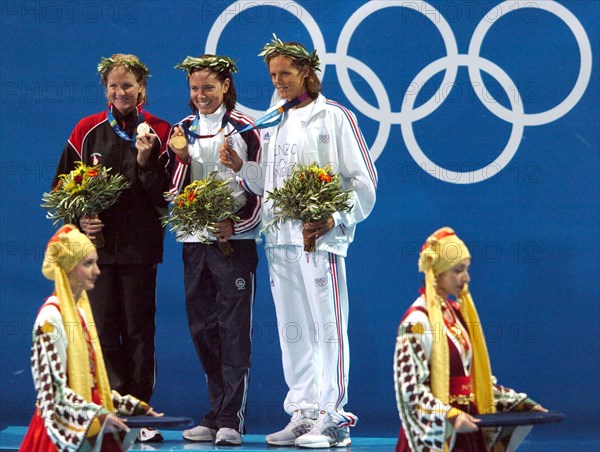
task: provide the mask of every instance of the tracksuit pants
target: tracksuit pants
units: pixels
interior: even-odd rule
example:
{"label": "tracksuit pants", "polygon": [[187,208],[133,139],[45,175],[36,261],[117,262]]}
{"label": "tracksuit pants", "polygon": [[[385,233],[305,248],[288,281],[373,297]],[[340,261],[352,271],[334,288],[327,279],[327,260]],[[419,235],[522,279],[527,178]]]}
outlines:
{"label": "tracksuit pants", "polygon": [[328,411],[341,425],[354,425],[357,418],[343,409],[348,399],[349,350],[347,329],[348,319],[348,298],[346,282],[345,259],[337,255],[321,251],[304,253],[301,246],[275,246],[266,248],[272,293],[275,304],[285,381],[289,389],[283,407],[289,415],[299,409],[307,410],[315,409]]}
{"label": "tracksuit pants", "polygon": [[88,294],[102,349],[111,388],[124,395],[130,394],[146,402],[150,402],[156,378],[155,342],[156,284],[157,264],[102,264],[98,266],[101,272],[93,289]]}
{"label": "tracksuit pants", "polygon": [[199,243],[183,243],[184,278],[186,298],[186,309],[191,337],[207,377],[209,399],[212,407],[199,424],[215,430],[225,427],[244,432],[246,401],[250,366],[252,310],[255,291],[255,275],[258,259],[255,240],[230,240],[235,252],[226,256],[214,245],[207,245]]}

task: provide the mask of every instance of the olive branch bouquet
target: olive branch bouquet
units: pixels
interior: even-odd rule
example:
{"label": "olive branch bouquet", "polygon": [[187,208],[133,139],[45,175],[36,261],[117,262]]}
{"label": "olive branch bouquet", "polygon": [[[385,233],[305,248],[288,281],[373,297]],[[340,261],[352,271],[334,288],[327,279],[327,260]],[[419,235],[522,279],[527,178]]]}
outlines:
{"label": "olive branch bouquet", "polygon": [[[162,217],[163,226],[169,225],[170,231],[183,235],[196,235],[203,244],[211,244],[212,242],[204,233],[209,232],[213,234],[217,233],[216,223],[228,220],[236,221],[240,219],[235,214],[238,206],[232,190],[229,185],[229,180],[219,179],[217,171],[212,171],[205,179],[197,180],[186,186],[182,192],[174,198],[169,216]],[[226,255],[234,251],[229,241],[217,241],[220,250]]]}
{"label": "olive branch bouquet", "polygon": [[[122,174],[110,174],[111,168],[107,168],[101,165],[89,166],[79,161],[74,169],[68,173],[59,175],[58,182],[52,190],[43,194],[41,207],[47,210],[46,218],[52,220],[55,226],[58,222],[77,224],[82,216],[94,216],[114,205],[123,190],[130,187],[130,183]],[[95,240],[96,247],[101,248],[104,244],[102,234],[98,233]]]}
{"label": "olive branch bouquet", "polygon": [[[293,170],[291,176],[286,180],[281,188],[275,188],[267,194],[267,200],[272,201],[273,207],[274,219],[266,225],[266,229],[276,226],[280,223],[290,220],[300,220],[304,223],[310,223],[326,219],[336,212],[350,212],[353,206],[349,203],[350,191],[343,191],[339,174],[335,174],[330,166],[319,167],[316,163],[309,165],[296,165]],[[304,235],[304,251],[313,253],[316,249],[316,238]]]}

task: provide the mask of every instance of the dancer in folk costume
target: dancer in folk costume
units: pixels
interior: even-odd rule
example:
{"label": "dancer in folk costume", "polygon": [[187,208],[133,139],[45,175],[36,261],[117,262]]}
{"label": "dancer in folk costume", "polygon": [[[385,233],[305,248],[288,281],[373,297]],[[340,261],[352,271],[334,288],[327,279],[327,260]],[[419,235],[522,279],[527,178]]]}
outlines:
{"label": "dancer in folk costume", "polygon": [[[468,451],[505,450],[511,442],[514,427],[499,429],[480,429],[477,425],[477,415],[497,412],[516,411],[547,411],[523,394],[497,384],[492,374],[486,345],[480,321],[468,287],[469,281],[470,253],[463,241],[447,226],[433,233],[423,245],[419,260],[419,270],[425,274],[425,286],[420,295],[407,311],[401,321],[396,342],[394,365],[394,375],[396,394],[402,425],[396,451]],[[513,441],[512,447],[519,445]]]}
{"label": "dancer in folk costume", "polygon": [[34,325],[31,359],[33,378],[36,390],[36,409],[20,449],[24,452],[39,451],[72,451],[89,450],[96,445],[103,423],[104,433],[101,451],[122,451],[124,435],[129,429],[115,413],[123,415],[159,415],[145,403],[132,396],[122,396],[110,388],[101,348],[86,291],[93,289],[100,272],[97,264],[98,256],[93,243],[73,225],[65,225],[56,232],[47,245],[42,270],[45,277],[54,281],[55,291],[40,308]]}

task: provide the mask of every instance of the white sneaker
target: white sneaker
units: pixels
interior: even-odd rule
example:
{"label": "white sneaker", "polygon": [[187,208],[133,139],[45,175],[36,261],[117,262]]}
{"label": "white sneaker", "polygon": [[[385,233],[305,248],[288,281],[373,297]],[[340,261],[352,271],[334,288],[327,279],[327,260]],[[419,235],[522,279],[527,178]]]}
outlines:
{"label": "white sneaker", "polygon": [[293,413],[291,420],[284,429],[266,436],[266,443],[270,445],[281,446],[294,446],[297,438],[307,433],[312,427],[315,422],[313,419],[305,416],[302,410],[298,410]]}
{"label": "white sneaker", "polygon": [[338,427],[338,425],[327,412],[321,411],[317,420],[312,427],[310,431],[297,438],[294,445],[298,447],[309,448],[347,447],[351,445],[351,441],[349,431],[349,427]]}
{"label": "white sneaker", "polygon": [[225,445],[234,446],[242,444],[242,437],[240,433],[236,430],[231,428],[220,428],[216,434],[215,445]]}
{"label": "white sneaker", "polygon": [[160,442],[164,440],[164,439],[161,433],[158,429],[150,428],[141,428],[138,434],[136,441],[141,442],[149,443]]}
{"label": "white sneaker", "polygon": [[204,426],[199,425],[193,428],[183,431],[182,435],[185,440],[197,442],[212,442],[215,438],[217,431]]}

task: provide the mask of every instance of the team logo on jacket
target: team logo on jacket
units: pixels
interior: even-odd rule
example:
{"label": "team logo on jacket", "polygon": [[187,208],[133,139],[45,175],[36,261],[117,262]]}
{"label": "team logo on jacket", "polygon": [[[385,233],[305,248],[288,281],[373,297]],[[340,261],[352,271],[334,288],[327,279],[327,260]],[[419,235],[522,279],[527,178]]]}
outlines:
{"label": "team logo on jacket", "polygon": [[236,278],[235,284],[238,290],[244,290],[246,285],[246,281],[242,278],[238,278],[237,280]]}
{"label": "team logo on jacket", "polygon": [[101,163],[100,160],[102,156],[100,153],[94,153],[92,154],[91,155],[92,161],[92,165],[95,166]]}
{"label": "team logo on jacket", "polygon": [[326,287],[327,285],[327,278],[325,277],[321,277],[323,278],[316,278],[315,281],[315,287],[319,288]]}
{"label": "team logo on jacket", "polygon": [[323,134],[319,135],[319,142],[321,143],[328,144],[330,141],[330,135],[328,134]]}
{"label": "team logo on jacket", "polygon": [[270,137],[270,136],[269,132],[266,132],[263,136],[263,141],[269,141]]}
{"label": "team logo on jacket", "polygon": [[275,282],[273,278],[272,279],[271,277],[270,282],[271,287],[275,287]]}

